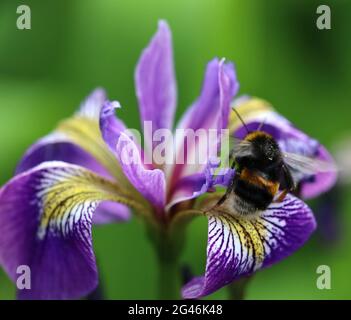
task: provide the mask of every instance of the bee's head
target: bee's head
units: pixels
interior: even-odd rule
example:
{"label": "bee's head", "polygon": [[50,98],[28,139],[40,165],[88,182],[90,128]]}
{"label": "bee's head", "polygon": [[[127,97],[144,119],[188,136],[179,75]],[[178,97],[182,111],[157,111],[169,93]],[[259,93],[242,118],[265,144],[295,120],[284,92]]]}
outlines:
{"label": "bee's head", "polygon": [[245,158],[245,166],[251,167],[259,170],[266,171],[270,168],[274,168],[279,166],[281,162],[282,157],[281,152],[279,146],[275,140],[272,136],[264,132],[260,131],[255,131],[247,135],[245,139],[251,143],[251,155]]}

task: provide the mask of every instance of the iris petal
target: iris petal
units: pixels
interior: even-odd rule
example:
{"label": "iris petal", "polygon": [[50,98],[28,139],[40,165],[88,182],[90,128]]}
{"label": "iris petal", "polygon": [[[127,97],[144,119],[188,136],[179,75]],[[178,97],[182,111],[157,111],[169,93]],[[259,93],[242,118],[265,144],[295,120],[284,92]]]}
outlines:
{"label": "iris petal", "polygon": [[43,162],[50,161],[63,161],[68,163],[80,165],[93,171],[101,175],[108,177],[111,175],[108,172],[91,154],[80,147],[71,140],[69,136],[61,132],[56,131],[40,139],[27,150],[16,168],[16,174],[19,174],[32,168]]}
{"label": "iris petal", "polygon": [[165,21],[159,21],[158,30],[148,46],[143,52],[137,66],[135,76],[135,81],[136,91],[138,99],[142,125],[143,126],[145,121],[152,121],[152,132],[144,132],[147,147],[150,151],[152,147],[152,133],[158,129],[172,129],[174,115],[176,104],[177,92],[174,71],[172,42],[170,29]]}
{"label": "iris petal", "polygon": [[[196,139],[192,141],[177,132],[176,139],[176,145],[182,147],[184,151],[184,165],[179,158],[176,165],[167,169],[167,174],[171,182],[171,189],[172,196],[170,201],[171,205],[192,198],[197,192],[201,192],[202,184],[196,191],[195,189],[183,188],[179,181],[184,178],[191,176],[201,175],[205,174],[206,166],[210,160],[216,157],[220,146],[220,129],[227,129],[230,106],[230,104],[239,87],[236,77],[234,67],[231,63],[227,64],[222,60],[214,59],[208,64],[201,94],[198,99],[185,114],[176,129],[191,129],[194,133],[198,130],[204,130],[206,133],[208,148],[200,148],[200,140]],[[216,135],[213,142],[210,138],[210,132],[215,129]],[[201,159],[202,163],[192,163],[192,157],[196,159]],[[183,154],[178,149],[177,154]]]}
{"label": "iris petal", "polygon": [[101,110],[99,124],[100,122],[100,130],[103,138],[105,142],[113,153],[115,153],[118,140],[121,132],[123,132],[127,129],[125,125],[121,120],[116,117],[115,113],[116,109],[121,108],[120,104],[116,101],[110,102],[111,101],[106,101],[103,106]]}
{"label": "iris petal", "polygon": [[[63,121],[54,132],[39,140],[27,150],[16,169],[16,174],[24,172],[32,168],[45,161],[63,161],[68,163],[80,165],[101,175],[108,178],[112,176],[122,183],[128,186],[128,182],[121,171],[114,156],[108,149],[101,137],[99,126],[99,118],[101,109],[106,99],[106,95],[103,89],[96,89],[89,95],[81,105],[75,116]],[[128,208],[119,204],[113,204],[108,207],[104,204],[102,209],[98,208],[95,217],[93,221],[98,223],[125,220],[131,215]]]}
{"label": "iris petal", "polygon": [[25,299],[65,299],[81,297],[93,290],[97,284],[97,273],[92,244],[92,216],[98,204],[102,201],[115,201],[133,206],[139,210],[144,210],[115,184],[81,167],[61,162],[47,162],[15,177],[0,190],[0,262],[12,280],[16,282],[17,276],[16,271],[19,266],[26,265],[31,269],[31,289],[19,290],[19,297]]}
{"label": "iris petal", "polygon": [[189,299],[198,298],[210,294],[241,276],[250,274],[257,270],[271,265],[290,255],[304,244],[316,227],[316,223],[313,214],[306,204],[292,195],[287,195],[282,203],[272,203],[270,207],[258,217],[248,218],[231,214],[227,209],[222,212],[213,212],[209,215],[208,232],[207,259],[205,275],[191,280],[183,289],[183,297]]}
{"label": "iris petal", "polygon": [[161,169],[149,169],[144,166],[139,149],[132,139],[124,133],[121,133],[116,150],[116,154],[124,173],[136,190],[137,190],[159,210],[163,210],[166,199],[166,183],[164,173]]}

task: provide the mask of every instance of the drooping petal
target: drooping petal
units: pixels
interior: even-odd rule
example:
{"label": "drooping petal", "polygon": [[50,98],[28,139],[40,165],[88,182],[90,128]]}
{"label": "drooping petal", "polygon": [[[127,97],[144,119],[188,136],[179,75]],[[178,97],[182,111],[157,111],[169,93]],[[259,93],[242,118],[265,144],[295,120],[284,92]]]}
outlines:
{"label": "drooping petal", "polygon": [[[232,64],[225,64],[223,60],[214,59],[208,64],[201,94],[197,101],[193,105],[185,114],[178,125],[176,135],[177,157],[177,161],[176,165],[168,169],[168,175],[171,180],[171,191],[173,195],[171,202],[176,203],[185,198],[177,196],[184,193],[178,181],[185,177],[203,173],[209,160],[216,157],[220,146],[221,129],[227,129],[230,106],[230,103],[239,88],[234,69]],[[193,134],[199,133],[199,139],[193,139],[187,136],[189,128]],[[207,141],[200,141],[203,137]],[[206,144],[207,148],[201,146]],[[185,132],[180,130],[185,128]]]}
{"label": "drooping petal", "polygon": [[[107,178],[110,176],[106,169],[87,152],[73,143],[69,142],[67,138],[62,134],[55,132],[40,140],[28,150],[17,168],[17,174],[24,172],[36,166],[41,163],[52,160],[58,161],[62,161],[73,164],[77,164]],[[98,224],[122,221],[129,219],[130,215],[130,211],[126,206],[115,203],[108,207],[104,203],[99,205],[95,213],[93,221]]]}
{"label": "drooping petal", "polygon": [[148,46],[143,52],[137,65],[135,76],[135,80],[136,92],[139,103],[139,108],[141,117],[142,127],[145,121],[150,121],[152,126],[152,130],[148,132],[144,132],[147,147],[150,151],[153,146],[151,138],[153,133],[158,129],[172,129],[177,96],[176,88],[176,84],[174,72],[172,42],[170,29],[165,21],[160,21],[158,25],[158,30]]}
{"label": "drooping petal", "polygon": [[[310,199],[319,196],[320,194],[328,191],[336,184],[338,176],[337,175],[337,171],[332,171],[328,172],[322,172],[318,173],[311,177],[307,177],[301,181],[301,196],[306,199]],[[334,159],[324,146],[319,145],[315,156],[317,159],[325,161],[329,163],[334,164]]]}
{"label": "drooping petal", "polygon": [[[268,102],[255,98],[244,97],[235,103],[236,109],[244,120],[249,130],[253,131],[259,128],[264,131],[272,135],[277,141],[281,149],[286,152],[294,153],[324,161],[333,164],[334,162],[332,157],[325,147],[316,140],[310,137],[295,127],[286,119],[274,111]],[[334,169],[329,172],[320,172],[314,175],[308,175],[297,172],[293,172],[294,180],[300,184],[300,193],[302,197],[307,199],[315,197],[324,192],[329,190],[335,183],[337,179],[337,173]],[[230,127],[235,137],[243,139],[246,134],[246,130],[241,124],[234,113],[230,116]]]}
{"label": "drooping petal", "polygon": [[124,133],[121,133],[119,141],[118,140],[116,151],[117,157],[124,173],[134,187],[148,200],[158,209],[163,209],[165,204],[166,196],[166,184],[163,171],[159,169],[149,169],[144,166],[138,147],[130,137]]}
{"label": "drooping petal", "polygon": [[36,166],[41,163],[48,161],[61,161],[82,166],[99,174],[107,177],[110,176],[106,169],[89,153],[84,150],[70,140],[69,136],[60,132],[54,132],[39,140],[27,150],[17,166],[16,170],[16,174],[19,174],[28,170]]}
{"label": "drooping petal", "polygon": [[99,225],[120,222],[124,222],[129,221],[131,217],[131,213],[128,207],[119,203],[117,203],[109,201],[105,201],[101,203],[100,203],[96,209],[95,213],[93,216],[93,220],[92,220],[94,224]]}
{"label": "drooping petal", "polygon": [[18,267],[24,265],[29,267],[31,271],[31,289],[19,290],[19,297],[25,299],[68,299],[82,297],[94,289],[97,284],[97,273],[95,259],[92,246],[92,235],[91,230],[92,216],[98,204],[102,201],[114,201],[139,207],[139,203],[135,203],[117,185],[81,167],[61,162],[46,162],[34,168],[15,177],[0,190],[0,263],[13,281],[16,282],[18,276],[16,272]]}
{"label": "drooping petal", "polygon": [[193,299],[208,295],[243,275],[248,275],[261,268],[267,267],[279,261],[288,256],[298,249],[306,242],[316,226],[314,217],[307,205],[297,198],[288,194],[282,203],[273,203],[260,217],[250,218],[230,214],[226,208],[226,212],[212,212],[209,218],[206,272],[204,276],[195,278],[184,287],[182,292],[184,298]]}

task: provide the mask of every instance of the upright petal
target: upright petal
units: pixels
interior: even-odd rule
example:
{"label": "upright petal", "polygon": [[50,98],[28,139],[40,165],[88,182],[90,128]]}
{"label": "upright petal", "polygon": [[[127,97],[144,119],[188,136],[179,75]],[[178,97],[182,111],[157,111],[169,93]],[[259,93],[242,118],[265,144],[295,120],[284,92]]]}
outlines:
{"label": "upright petal", "polygon": [[100,111],[103,104],[107,98],[105,90],[101,88],[97,88],[83,101],[77,113],[75,113],[81,117],[90,119],[96,121],[98,121],[100,115]]}
{"label": "upright petal", "polygon": [[140,151],[132,139],[122,132],[118,141],[116,151],[117,157],[124,173],[131,183],[146,199],[150,201],[152,205],[160,210],[164,208],[166,197],[166,184],[163,171],[159,169],[149,169],[144,166],[140,153]]}
{"label": "upright petal", "polygon": [[237,92],[239,88],[233,64],[231,63],[226,64],[224,59],[220,60],[216,58],[208,63],[204,81],[200,97],[197,100],[185,114],[181,120],[177,128],[189,128],[196,130],[200,128],[211,129],[222,129],[227,128],[230,103]]}
{"label": "upright petal", "polygon": [[116,117],[115,113],[116,109],[122,108],[121,107],[118,101],[109,102],[111,101],[106,101],[103,106],[101,110],[99,124],[100,122],[100,130],[103,138],[105,142],[113,153],[115,153],[118,140],[121,133],[127,129],[125,125],[121,120]]}
{"label": "upright petal", "polygon": [[[230,103],[239,88],[234,69],[232,64],[225,64],[223,60],[214,59],[208,64],[201,94],[197,101],[193,105],[185,114],[177,127],[176,137],[177,155],[177,163],[172,167],[167,169],[169,178],[171,179],[171,194],[175,195],[181,193],[175,186],[179,186],[178,181],[182,178],[196,174],[200,174],[204,171],[209,160],[217,156],[220,145],[221,129],[227,129],[230,106]],[[187,136],[189,128],[196,137],[196,133],[208,140],[203,143],[198,139],[192,139]],[[175,203],[178,202],[178,197],[173,196],[171,201]],[[211,132],[216,132],[212,140]],[[202,148],[201,145],[207,145],[207,148]],[[205,133],[200,135],[201,131]],[[179,130],[184,128],[185,131]]]}
{"label": "upright petal", "polygon": [[[137,146],[141,154],[143,160],[145,156],[144,150],[140,147],[140,137],[135,135],[135,130],[134,132],[126,127],[122,120],[117,117],[115,113],[121,107],[118,101],[106,101],[101,111],[100,118],[100,130],[103,138],[105,142],[108,146],[111,152],[112,152],[116,155],[117,150],[116,147],[121,133],[126,133],[132,137],[133,141],[138,142]],[[146,165],[153,167],[149,161]]]}
{"label": "upright petal", "polygon": [[231,207],[229,203],[225,211],[212,212],[209,216],[206,272],[204,276],[195,278],[183,288],[183,297],[190,299],[198,298],[210,294],[241,276],[251,274],[257,270],[271,265],[290,255],[304,244],[316,227],[314,216],[308,207],[300,199],[288,194],[282,203],[274,203],[258,217],[251,218],[235,215],[229,211]]}
{"label": "upright petal", "polygon": [[92,246],[92,235],[91,230],[92,216],[98,204],[102,201],[114,201],[140,207],[116,185],[105,179],[81,167],[61,162],[46,162],[15,177],[0,190],[0,263],[13,281],[17,280],[17,268],[24,265],[29,267],[31,271],[31,289],[19,290],[19,297],[25,299],[68,299],[82,297],[94,289],[97,284],[97,273],[95,259]]}
{"label": "upright petal", "polygon": [[138,99],[142,125],[143,126],[145,121],[150,121],[153,129],[149,132],[144,132],[148,149],[151,150],[152,146],[152,133],[158,129],[172,129],[177,95],[173,61],[172,42],[170,29],[165,21],[160,21],[158,25],[158,30],[148,46],[143,52],[137,66],[135,76],[136,93]]}
{"label": "upright petal", "polygon": [[[316,140],[310,137],[295,127],[286,119],[277,113],[268,102],[255,98],[245,97],[234,103],[236,109],[244,120],[248,129],[252,131],[259,129],[272,135],[277,141],[281,149],[286,152],[295,153],[327,162],[333,164],[334,162],[332,157],[325,147]],[[301,196],[306,199],[315,197],[324,192],[329,190],[335,183],[337,179],[337,173],[334,169],[329,172],[320,172],[314,175],[308,175],[297,172],[293,172],[294,179],[299,184]],[[230,128],[237,138],[243,138],[246,134],[246,130],[241,124],[233,112],[230,118]]]}

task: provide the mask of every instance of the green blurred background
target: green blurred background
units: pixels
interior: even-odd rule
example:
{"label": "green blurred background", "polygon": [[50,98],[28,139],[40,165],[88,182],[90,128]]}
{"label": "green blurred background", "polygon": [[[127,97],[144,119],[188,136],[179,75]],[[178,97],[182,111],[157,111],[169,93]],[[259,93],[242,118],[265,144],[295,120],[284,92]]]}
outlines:
{"label": "green blurred background", "polygon": [[[133,72],[140,53],[155,31],[159,17],[167,19],[173,32],[179,99],[177,118],[198,95],[206,62],[215,56],[224,57],[235,62],[241,87],[240,93],[249,93],[266,99],[274,104],[283,114],[306,132],[331,148],[342,137],[351,133],[350,118],[351,61],[350,57],[351,1],[241,0],[184,0],[160,1],[78,0],[0,0],[0,184],[5,183],[12,175],[16,164],[27,147],[37,139],[51,131],[59,120],[71,115],[85,96],[96,86],[105,87],[111,99],[118,99],[123,107],[122,117],[130,127],[139,127],[138,110],[134,91]],[[346,196],[351,189],[345,191],[339,215],[342,223],[339,243],[324,243],[317,234],[297,253],[280,263],[257,274],[249,285],[247,299],[351,299],[351,198]],[[157,297],[157,268],[153,251],[146,237],[142,224],[135,219],[130,223],[94,228],[94,242],[107,299],[149,299]],[[201,274],[205,265],[206,221],[199,219],[190,225],[183,261],[190,265],[194,273]],[[21,4],[29,4],[32,14],[32,30],[16,30],[16,7]],[[321,4],[329,4],[332,12],[332,29],[320,31],[316,27],[316,7]],[[330,265],[332,272],[332,290],[318,290],[316,286],[316,269],[321,264]],[[14,286],[0,270],[0,299],[14,299]],[[223,299],[228,295],[225,287],[208,298]]]}

